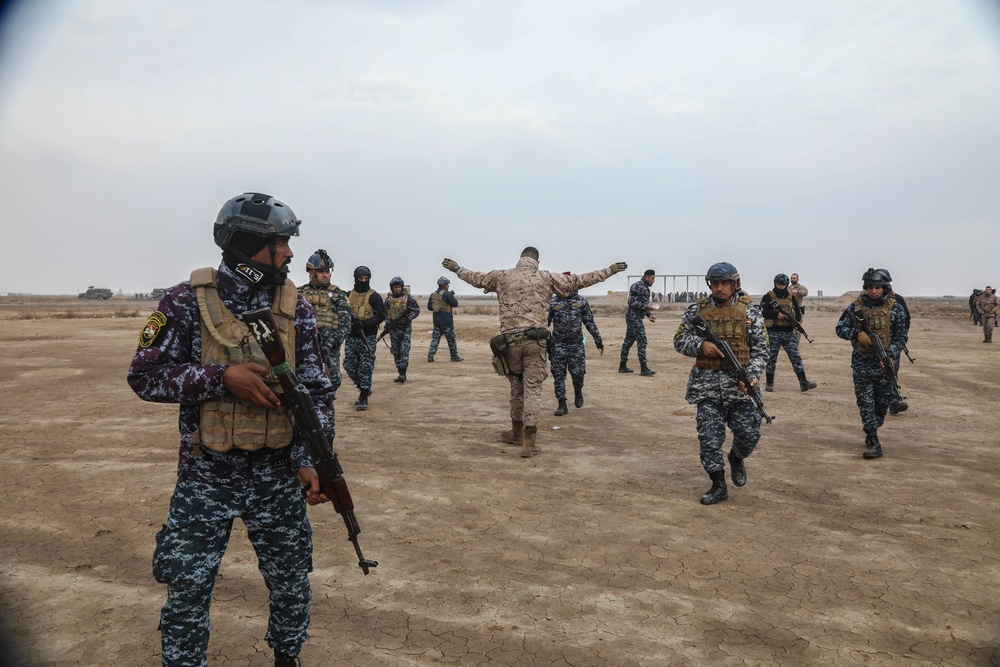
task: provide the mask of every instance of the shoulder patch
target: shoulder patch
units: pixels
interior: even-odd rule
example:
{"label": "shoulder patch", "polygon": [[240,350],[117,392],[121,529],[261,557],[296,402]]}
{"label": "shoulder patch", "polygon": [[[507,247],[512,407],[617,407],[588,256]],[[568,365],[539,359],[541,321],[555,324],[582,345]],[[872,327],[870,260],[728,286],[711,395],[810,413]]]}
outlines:
{"label": "shoulder patch", "polygon": [[167,318],[161,311],[154,311],[149,317],[139,335],[139,346],[143,348],[149,348],[157,339],[167,323]]}

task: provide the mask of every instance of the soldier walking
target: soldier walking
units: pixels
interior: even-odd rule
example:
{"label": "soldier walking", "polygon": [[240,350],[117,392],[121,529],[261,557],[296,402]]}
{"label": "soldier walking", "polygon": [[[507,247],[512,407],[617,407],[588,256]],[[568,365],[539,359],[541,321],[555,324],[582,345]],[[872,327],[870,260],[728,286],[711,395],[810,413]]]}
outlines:
{"label": "soldier walking", "polygon": [[[555,393],[558,403],[554,416],[562,416],[568,413],[566,390],[566,374],[568,369],[572,380],[575,398],[574,402],[575,408],[581,408],[585,404],[582,392],[586,370],[586,360],[585,343],[582,331],[584,325],[589,331],[599,352],[603,354],[604,348],[602,340],[587,299],[579,295],[578,291],[574,291],[568,296],[553,295],[550,304],[547,324],[553,325],[552,332],[553,343],[550,361]],[[572,275],[569,271],[563,275]]]}
{"label": "soldier walking", "polygon": [[629,351],[633,343],[637,343],[637,355],[640,363],[642,376],[652,376],[656,373],[648,367],[646,354],[647,340],[643,319],[648,318],[651,323],[656,321],[656,317],[651,313],[653,307],[650,301],[650,287],[655,280],[655,273],[654,269],[647,269],[640,280],[634,283],[630,288],[627,310],[625,315],[626,325],[626,334],[621,350],[619,373],[633,373],[634,371],[627,367],[627,362]]}
{"label": "soldier walking", "polygon": [[760,305],[767,330],[770,348],[766,371],[765,391],[773,392],[777,359],[781,348],[786,351],[794,371],[799,381],[801,391],[805,392],[818,386],[806,378],[794,326],[784,313],[790,314],[797,320],[801,320],[801,309],[789,290],[789,277],[784,274],[776,274],[773,283],[774,287],[762,297]]}
{"label": "soldier walking", "polygon": [[598,283],[628,268],[624,262],[615,263],[611,267],[579,275],[567,275],[539,270],[539,252],[532,246],[523,250],[515,267],[482,273],[472,271],[447,258],[441,264],[469,284],[498,295],[501,336],[498,343],[502,348],[502,361],[510,386],[510,413],[512,429],[501,434],[503,442],[522,445],[521,457],[532,457],[540,451],[536,444],[537,424],[541,395],[541,386],[547,375],[546,360],[547,340],[551,334],[545,325],[552,294],[568,296],[573,292]]}
{"label": "soldier walking", "polygon": [[418,304],[405,288],[405,283],[401,277],[397,276],[390,279],[390,291],[385,297],[386,315],[386,322],[384,332],[388,330],[390,341],[390,351],[394,359],[398,374],[393,382],[400,383],[405,383],[411,345],[412,327],[412,321],[420,315],[420,309]]}
{"label": "soldier walking", "polygon": [[453,310],[458,307],[458,302],[454,294],[450,289],[450,281],[447,277],[443,276],[437,280],[438,289],[430,295],[428,302],[428,310],[432,310],[433,328],[428,355],[428,362],[433,362],[442,336],[446,339],[449,349],[452,362],[460,362],[464,359],[458,354],[457,341],[455,336]]}
{"label": "soldier walking", "polygon": [[984,343],[992,343],[992,334],[993,330],[997,325],[997,316],[1000,311],[1000,303],[991,286],[986,286],[982,294],[976,299],[976,309],[982,325],[984,334]]}
{"label": "soldier walking", "polygon": [[[761,311],[741,289],[741,280],[736,268],[726,261],[711,265],[706,274],[706,281],[712,296],[702,296],[684,312],[674,338],[674,348],[680,353],[697,359],[690,372],[685,399],[697,407],[696,421],[702,465],[712,480],[712,487],[699,499],[702,504],[711,505],[728,499],[723,452],[727,424],[732,431],[733,443],[728,455],[732,483],[739,488],[746,484],[747,474],[744,460],[754,452],[759,441],[761,417],[748,395],[757,385],[768,358],[768,340]],[[698,314],[705,320],[717,337],[728,344],[751,378],[751,387],[744,386],[728,368],[723,353],[715,344],[697,334],[692,322]]]}
{"label": "soldier walking", "polygon": [[363,411],[368,409],[368,399],[371,393],[372,379],[375,366],[376,336],[380,324],[385,320],[384,305],[381,297],[370,285],[371,271],[365,266],[358,266],[354,272],[354,288],[346,295],[352,312],[352,324],[345,341],[344,368],[359,390],[359,398],[356,404],[356,410]]}
{"label": "soldier walking", "polygon": [[[331,283],[331,275],[335,264],[325,250],[319,248],[305,263],[310,282],[298,290],[313,307],[316,315],[324,360],[328,368],[334,400],[336,399],[336,393],[342,383],[341,360],[341,346],[349,330],[351,319],[351,310],[346,298],[346,292]],[[333,425],[335,420],[331,418],[328,427],[328,438],[332,443],[334,438]]]}

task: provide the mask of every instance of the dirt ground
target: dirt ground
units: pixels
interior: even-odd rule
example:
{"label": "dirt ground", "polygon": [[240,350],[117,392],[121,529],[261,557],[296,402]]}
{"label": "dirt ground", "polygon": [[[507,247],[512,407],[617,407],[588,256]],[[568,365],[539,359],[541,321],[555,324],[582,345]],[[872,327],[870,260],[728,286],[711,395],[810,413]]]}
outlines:
{"label": "dirt ground", "polygon": [[[863,437],[851,383],[849,345],[832,333],[842,305],[810,310],[804,322],[816,344],[801,344],[807,373],[820,387],[803,395],[784,356],[779,361],[776,391],[763,396],[775,419],[748,463],[749,483],[716,507],[697,503],[710,482],[699,464],[693,407],[682,401],[690,360],[672,351],[679,310],[664,311],[648,328],[653,378],[616,373],[624,325],[621,315],[597,317],[608,351],[601,357],[589,342],[585,406],[559,418],[548,379],[538,440],[544,453],[526,461],[497,437],[508,424],[506,381],[492,374],[486,340],[497,330],[496,316],[459,314],[456,327],[465,363],[425,362],[431,321],[426,312],[416,321],[409,382],[397,386],[388,349],[380,348],[370,412],[353,411],[354,392],[345,386],[337,403],[338,449],[355,500],[365,555],[381,562],[369,577],[362,576],[340,517],[327,505],[309,509],[316,537],[311,637],[301,656],[305,665],[1000,665],[1000,519],[997,501],[1000,344],[985,346],[960,304],[916,306],[909,347],[917,363],[904,362],[901,378],[911,410],[888,419],[880,434],[886,457],[863,461]],[[0,394],[5,455],[0,460],[0,611],[33,665],[159,665],[158,613],[166,592],[150,575],[150,555],[175,482],[177,407],[142,403],[124,380],[149,304],[138,303],[113,318],[16,319],[17,305],[0,308]],[[237,525],[214,594],[209,665],[232,667],[271,665],[270,650],[263,641],[268,599],[243,529]]]}

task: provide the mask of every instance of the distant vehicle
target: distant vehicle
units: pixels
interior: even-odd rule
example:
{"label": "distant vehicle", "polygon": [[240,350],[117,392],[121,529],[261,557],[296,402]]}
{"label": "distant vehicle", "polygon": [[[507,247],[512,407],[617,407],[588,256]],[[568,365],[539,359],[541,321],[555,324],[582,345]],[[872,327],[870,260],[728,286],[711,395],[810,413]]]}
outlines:
{"label": "distant vehicle", "polygon": [[153,299],[158,299],[162,298],[165,293],[165,288],[155,288],[152,290],[151,297]]}
{"label": "distant vehicle", "polygon": [[78,295],[78,299],[92,299],[107,300],[111,299],[113,293],[110,289],[104,288],[98,288],[93,286],[89,286],[87,291]]}

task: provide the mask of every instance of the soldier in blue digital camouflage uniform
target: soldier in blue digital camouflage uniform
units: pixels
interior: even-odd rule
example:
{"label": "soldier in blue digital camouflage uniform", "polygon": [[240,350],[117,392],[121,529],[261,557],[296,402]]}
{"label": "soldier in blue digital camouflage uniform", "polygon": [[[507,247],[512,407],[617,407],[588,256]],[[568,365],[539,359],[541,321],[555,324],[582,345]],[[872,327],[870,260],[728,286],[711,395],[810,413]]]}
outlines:
{"label": "soldier in blue digital camouflage uniform", "polygon": [[153,561],[155,579],[168,585],[167,600],[161,612],[162,665],[174,667],[206,666],[212,590],[235,518],[242,518],[257,555],[259,568],[270,593],[270,617],[265,639],[275,653],[275,666],[294,665],[307,635],[311,596],[308,574],[312,569],[312,531],[306,516],[306,504],[325,502],[305,443],[294,433],[277,397],[268,362],[240,317],[249,310],[272,308],[299,380],[307,387],[325,423],[333,395],[325,369],[313,309],[286,278],[292,254],[287,241],[297,235],[300,222],[286,205],[268,195],[247,192],[228,201],[215,222],[214,237],[224,254],[218,270],[196,269],[189,280],[168,289],[143,329],[126,379],[142,400],[180,404],[178,479],[164,527],[157,535]]}
{"label": "soldier in blue digital camouflage uniform", "polygon": [[[341,361],[341,347],[349,329],[351,320],[351,310],[346,298],[346,293],[335,285],[330,285],[334,263],[324,249],[318,249],[307,261],[306,266],[310,281],[307,285],[300,287],[299,291],[314,308],[324,357],[328,370],[334,398],[342,382]],[[335,420],[331,418],[326,432],[331,443],[334,439],[333,425]]]}
{"label": "soldier in blue digital camouflage uniform", "polygon": [[630,289],[626,314],[626,335],[621,350],[619,373],[633,373],[634,371],[627,367],[627,362],[629,351],[633,343],[637,343],[637,354],[641,368],[641,376],[652,376],[656,372],[648,367],[646,354],[647,340],[643,319],[648,317],[650,322],[656,322],[656,317],[650,313],[654,309],[650,301],[650,287],[655,280],[655,272],[652,268],[644,272],[643,278],[633,284]]}
{"label": "soldier in blue digital camouflage uniform", "polygon": [[458,302],[454,294],[450,289],[450,280],[442,275],[437,281],[438,289],[430,295],[427,306],[428,310],[432,311],[433,329],[428,354],[428,362],[433,362],[442,336],[446,339],[449,349],[452,362],[460,362],[464,359],[459,355],[454,327],[453,309],[458,307]]}
{"label": "soldier in blue digital camouflage uniform", "polygon": [[853,350],[851,358],[856,399],[864,432],[866,449],[862,456],[866,459],[876,459],[884,455],[877,433],[883,422],[894,394],[891,381],[886,374],[876,352],[875,345],[855,320],[855,312],[864,311],[873,333],[878,336],[891,360],[897,360],[908,339],[906,328],[906,314],[903,308],[893,296],[886,293],[890,282],[888,274],[879,269],[869,269],[863,276],[863,293],[845,309],[838,322],[835,330],[838,337],[852,342]]}
{"label": "soldier in blue digital camouflage uniform", "polygon": [[365,266],[358,266],[354,272],[354,287],[346,296],[352,312],[352,325],[345,340],[344,369],[360,391],[359,398],[355,405],[357,410],[364,411],[368,409],[368,399],[371,393],[372,379],[375,366],[376,340],[379,325],[385,320],[384,304],[382,298],[370,285],[371,271]]}
{"label": "soldier in blue digital camouflage uniform", "polygon": [[805,392],[818,386],[806,378],[804,367],[799,351],[798,338],[794,326],[783,313],[789,313],[797,320],[801,319],[802,313],[798,302],[789,290],[789,277],[785,274],[777,274],[774,279],[774,287],[762,297],[760,305],[767,330],[770,347],[768,362],[766,368],[766,376],[765,391],[773,391],[776,366],[780,349],[785,349],[800,385],[800,391]]}
{"label": "soldier in blue digital camouflage uniform", "polygon": [[751,387],[756,386],[768,360],[768,340],[761,311],[740,288],[740,277],[735,267],[726,261],[711,265],[705,278],[711,292],[711,297],[704,296],[686,310],[674,337],[674,347],[679,353],[697,358],[688,378],[686,401],[697,406],[696,421],[702,465],[712,480],[712,487],[699,499],[702,504],[710,505],[728,499],[723,452],[727,424],[733,433],[733,444],[728,454],[733,484],[740,487],[747,482],[745,459],[753,453],[760,438],[761,417],[747,394],[749,388],[743,386],[728,368],[718,347],[696,333],[692,323],[695,315],[700,314],[709,324],[716,336],[730,346],[751,378]]}
{"label": "soldier in blue digital camouflage uniform", "polygon": [[420,309],[418,303],[405,289],[405,283],[401,277],[397,276],[390,280],[390,291],[385,297],[386,321],[385,330],[389,331],[390,345],[390,351],[394,359],[398,375],[393,381],[399,383],[405,383],[411,345],[412,329],[412,321],[420,315]]}
{"label": "soldier in blue digital camouflage uniform", "polygon": [[[586,355],[582,327],[585,326],[590,333],[599,352],[603,355],[604,345],[588,302],[574,290],[569,296],[563,297],[557,294],[552,296],[549,309],[547,324],[552,325],[552,349],[550,359],[550,364],[558,406],[553,415],[562,416],[568,413],[565,378],[568,369],[573,383],[575,398],[574,404],[576,408],[582,408],[584,401],[582,390],[586,371]],[[572,275],[569,271],[563,275]]]}
{"label": "soldier in blue digital camouflage uniform", "polygon": [[[890,273],[887,269],[882,268],[877,270],[883,273],[888,283],[885,290],[886,295],[894,298],[898,304],[902,307],[905,314],[904,320],[905,324],[905,331],[908,338],[911,321],[911,315],[904,297],[895,292],[891,284],[892,280]],[[891,392],[893,392],[889,407],[889,414],[895,415],[906,411],[909,407],[904,397],[897,391],[894,385]],[[898,379],[900,367],[900,356],[894,360],[894,370]]]}

